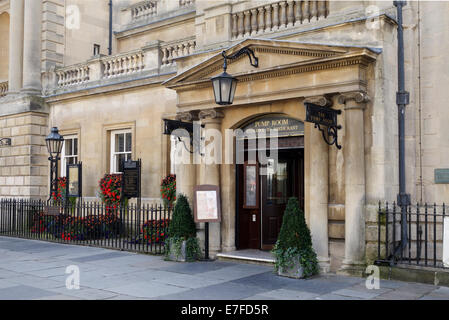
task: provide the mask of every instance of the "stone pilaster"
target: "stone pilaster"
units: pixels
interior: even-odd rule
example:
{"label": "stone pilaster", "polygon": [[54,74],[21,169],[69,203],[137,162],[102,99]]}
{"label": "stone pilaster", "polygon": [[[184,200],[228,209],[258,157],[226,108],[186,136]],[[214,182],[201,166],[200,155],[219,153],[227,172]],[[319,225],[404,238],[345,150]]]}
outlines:
{"label": "stone pilaster", "polygon": [[23,45],[24,23],[24,0],[10,1],[10,26],[9,49],[9,93],[14,94],[19,93],[22,87],[23,65]]}
{"label": "stone pilaster", "polygon": [[309,226],[311,231],[313,246],[317,254],[319,264],[322,272],[329,272],[330,265],[329,252],[328,223],[328,194],[329,190],[328,179],[329,155],[329,147],[323,139],[321,131],[313,127],[313,124],[307,123],[306,125],[311,127],[309,131],[310,133],[310,143],[307,151],[310,165],[309,180],[309,189],[306,210],[309,209]]}
{"label": "stone pilaster", "polygon": [[23,63],[23,84],[22,93],[40,95],[42,90],[41,77],[41,52],[42,44],[41,40],[42,36],[42,0],[25,0],[25,7],[24,14],[25,18],[24,27]]}
{"label": "stone pilaster", "polygon": [[338,100],[340,104],[344,104],[345,122],[345,137],[343,145],[343,149],[345,162],[345,257],[340,271],[343,273],[358,274],[362,274],[365,263],[365,171],[364,144],[364,110],[369,99],[365,93],[361,92],[352,92],[338,96]]}
{"label": "stone pilaster", "polygon": [[[220,174],[222,159],[221,155],[222,149],[221,126],[222,119],[224,116],[221,112],[212,109],[201,111],[199,114],[200,121],[204,125],[205,139],[205,154],[202,158],[200,166],[199,175],[200,185],[215,185],[220,187]],[[221,223],[209,223],[209,251],[212,258],[221,250]]]}
{"label": "stone pilaster", "polygon": [[[175,160],[175,167],[177,182],[177,198],[179,194],[183,194],[188,197],[191,207],[193,204],[193,189],[196,184],[196,166],[193,160],[193,154],[187,151],[185,147],[190,148],[190,140],[187,138],[180,138],[184,140],[177,144],[177,148],[176,152],[177,156]],[[177,120],[182,121],[190,122],[195,120],[195,114],[188,112],[184,112],[177,115]]]}

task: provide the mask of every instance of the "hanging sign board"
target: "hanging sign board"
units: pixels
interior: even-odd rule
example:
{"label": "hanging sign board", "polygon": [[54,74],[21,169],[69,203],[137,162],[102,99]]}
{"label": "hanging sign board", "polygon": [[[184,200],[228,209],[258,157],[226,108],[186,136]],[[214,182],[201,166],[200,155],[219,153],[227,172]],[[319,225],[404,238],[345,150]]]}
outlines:
{"label": "hanging sign board", "polygon": [[66,170],[67,184],[66,196],[69,197],[82,197],[82,162],[75,164],[67,164]]}
{"label": "hanging sign board", "polygon": [[202,185],[194,188],[194,218],[196,223],[205,222],[221,222],[221,204],[219,188],[218,186],[208,185]]}
{"label": "hanging sign board", "polygon": [[137,161],[129,160],[123,163],[122,190],[122,195],[128,199],[135,198],[141,198],[141,163],[140,159]]}
{"label": "hanging sign board", "polygon": [[328,108],[321,107],[317,105],[309,103],[305,103],[306,109],[306,121],[312,123],[331,127],[333,126],[337,126],[337,115],[341,113],[341,111]]}
{"label": "hanging sign board", "polygon": [[443,240],[443,261],[444,267],[449,268],[449,217],[446,217],[445,216],[443,224],[444,222],[443,229],[444,227]]}

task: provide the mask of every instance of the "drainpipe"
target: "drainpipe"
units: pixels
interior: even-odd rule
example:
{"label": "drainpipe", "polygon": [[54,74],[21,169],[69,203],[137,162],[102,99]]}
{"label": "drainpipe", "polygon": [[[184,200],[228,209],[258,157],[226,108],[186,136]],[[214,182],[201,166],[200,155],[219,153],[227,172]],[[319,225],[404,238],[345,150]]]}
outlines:
{"label": "drainpipe", "polygon": [[109,41],[108,54],[111,55],[112,55],[112,35],[113,23],[112,25],[113,19],[113,5],[112,0],[109,0]]}
{"label": "drainpipe", "polygon": [[407,206],[410,205],[410,195],[406,193],[405,159],[405,111],[406,107],[409,103],[409,92],[405,91],[404,51],[403,22],[403,15],[402,8],[406,5],[406,1],[394,1],[393,3],[397,8],[398,38],[398,90],[396,99],[398,108],[398,125],[399,147],[399,193],[397,197],[397,202],[401,209],[401,244],[396,249],[394,253],[393,260],[406,247],[408,242],[407,229]]}

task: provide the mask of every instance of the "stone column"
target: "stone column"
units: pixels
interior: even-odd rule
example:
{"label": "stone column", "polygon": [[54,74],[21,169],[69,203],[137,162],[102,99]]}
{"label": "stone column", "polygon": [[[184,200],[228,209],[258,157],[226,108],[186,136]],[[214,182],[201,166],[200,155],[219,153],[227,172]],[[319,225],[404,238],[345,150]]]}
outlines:
{"label": "stone column", "polygon": [[[180,194],[184,194],[188,199],[190,204],[193,209],[193,190],[196,184],[196,166],[193,160],[193,155],[186,150],[184,148],[183,142],[179,142],[178,145],[177,151],[182,152],[182,159],[178,158],[174,160],[178,160],[175,165],[176,176],[177,194],[177,199]],[[194,121],[194,116],[190,113],[186,112],[177,115],[177,120],[184,121]],[[190,142],[188,138],[183,138],[185,146],[190,147]]]}
{"label": "stone column", "polygon": [[24,0],[10,1],[10,10],[11,14],[10,19],[9,55],[9,93],[19,93],[22,87],[22,77],[23,71],[22,67],[23,59],[23,45],[24,23]]}
{"label": "stone column", "polygon": [[23,60],[23,92],[29,94],[41,94],[42,89],[41,78],[41,55],[42,17],[42,0],[25,0],[25,5],[24,14],[25,18],[24,27],[24,37]]}
{"label": "stone column", "polygon": [[345,105],[344,109],[345,117],[345,139],[343,146],[345,169],[345,258],[340,272],[352,274],[363,272],[363,268],[365,264],[365,170],[364,147],[364,110],[369,99],[365,93],[361,92],[350,92],[352,93],[342,94],[338,99],[339,103]]}
{"label": "stone column", "polygon": [[[316,252],[321,271],[325,273],[330,271],[328,225],[329,177],[328,179],[329,165],[329,146],[324,140],[321,131],[313,127],[313,124],[308,124],[312,126],[310,131],[309,160],[310,158],[309,166],[310,170],[309,177],[309,218],[309,225],[311,232],[313,246]],[[313,103],[323,107],[330,106],[330,100],[323,96],[307,98],[303,101]]]}
{"label": "stone column", "polygon": [[[222,162],[222,158],[221,154],[222,150],[221,123],[224,116],[221,112],[212,109],[201,111],[199,115],[201,122],[204,126],[205,136],[205,155],[202,159],[200,167],[200,184],[214,185],[219,186],[221,191],[220,176],[220,167]],[[209,223],[209,248],[210,256],[213,257],[221,250],[221,223]]]}

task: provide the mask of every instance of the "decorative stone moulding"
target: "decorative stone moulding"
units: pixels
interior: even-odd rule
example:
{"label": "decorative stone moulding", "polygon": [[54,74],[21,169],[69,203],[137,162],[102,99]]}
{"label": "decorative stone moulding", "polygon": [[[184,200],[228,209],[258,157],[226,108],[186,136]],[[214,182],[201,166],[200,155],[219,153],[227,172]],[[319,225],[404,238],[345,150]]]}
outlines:
{"label": "decorative stone moulding", "polygon": [[8,81],[4,81],[6,82],[0,82],[0,97],[1,97],[5,96],[8,91]]}

